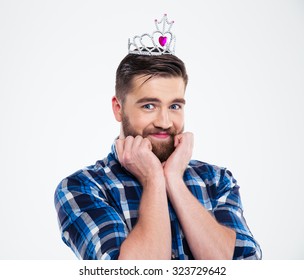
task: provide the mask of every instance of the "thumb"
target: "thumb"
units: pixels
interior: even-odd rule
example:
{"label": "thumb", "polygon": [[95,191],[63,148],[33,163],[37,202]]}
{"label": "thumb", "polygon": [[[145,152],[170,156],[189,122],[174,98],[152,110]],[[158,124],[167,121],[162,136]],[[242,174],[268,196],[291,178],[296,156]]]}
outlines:
{"label": "thumb", "polygon": [[148,138],[144,138],[143,141],[143,143],[147,146],[150,151],[152,151],[152,145],[149,139]]}
{"label": "thumb", "polygon": [[182,134],[179,134],[175,136],[174,141],[174,147],[176,148],[181,141],[183,136]]}

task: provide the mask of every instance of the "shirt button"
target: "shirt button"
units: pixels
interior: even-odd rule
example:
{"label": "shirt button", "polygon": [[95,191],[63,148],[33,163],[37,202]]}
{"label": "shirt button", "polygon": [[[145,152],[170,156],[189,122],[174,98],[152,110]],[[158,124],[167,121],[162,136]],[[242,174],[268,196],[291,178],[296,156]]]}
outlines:
{"label": "shirt button", "polygon": [[175,253],[172,253],[171,258],[173,259],[177,258],[176,257]]}

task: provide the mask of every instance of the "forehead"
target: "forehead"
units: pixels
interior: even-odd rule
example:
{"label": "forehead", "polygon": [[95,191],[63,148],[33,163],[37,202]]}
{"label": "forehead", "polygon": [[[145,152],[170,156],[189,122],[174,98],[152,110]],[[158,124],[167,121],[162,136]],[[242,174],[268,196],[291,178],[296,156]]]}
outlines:
{"label": "forehead", "polygon": [[184,80],[180,77],[160,77],[156,76],[152,77],[142,76],[134,77],[132,90],[127,94],[127,100],[135,102],[140,99],[145,98],[156,98],[165,103],[169,102],[178,98],[183,98],[185,93],[185,85]]}

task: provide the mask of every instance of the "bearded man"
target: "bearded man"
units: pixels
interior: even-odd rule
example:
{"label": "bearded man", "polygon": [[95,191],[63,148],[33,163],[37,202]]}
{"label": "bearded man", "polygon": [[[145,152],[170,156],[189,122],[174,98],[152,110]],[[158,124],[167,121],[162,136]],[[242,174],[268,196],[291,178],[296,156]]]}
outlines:
{"label": "bearded man", "polygon": [[[116,93],[112,100],[112,107],[116,120],[122,124],[119,136],[113,143],[111,151],[107,157],[93,165],[80,170],[61,181],[55,192],[55,202],[63,241],[67,244],[80,259],[255,259],[261,259],[261,250],[249,229],[244,218],[238,186],[230,171],[224,168],[191,159],[193,147],[193,133],[184,132],[184,122],[185,92],[188,80],[186,69],[182,60],[168,51],[161,52],[162,48],[146,49],[148,54],[139,49],[132,51],[121,61],[116,73]],[[161,36],[159,43],[162,44],[165,37]]]}

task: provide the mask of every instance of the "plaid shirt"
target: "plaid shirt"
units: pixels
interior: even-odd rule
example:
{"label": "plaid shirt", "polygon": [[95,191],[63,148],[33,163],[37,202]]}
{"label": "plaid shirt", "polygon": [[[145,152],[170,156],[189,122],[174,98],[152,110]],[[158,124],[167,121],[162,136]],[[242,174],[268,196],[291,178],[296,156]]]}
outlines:
{"label": "plaid shirt", "polygon": [[[61,181],[55,192],[55,204],[58,215],[58,219],[63,241],[70,247],[79,259],[118,259],[120,246],[135,225],[138,218],[138,212],[142,191],[142,187],[134,176],[121,166],[118,160],[114,144],[111,153],[104,159],[96,162],[96,164],[82,169]],[[236,231],[236,241],[233,259],[261,259],[261,250],[249,229],[244,219],[238,185],[229,170],[197,161],[191,160],[184,174],[184,181],[190,191],[198,200],[216,219],[220,223]],[[193,259],[192,255],[174,210],[169,202],[169,211],[171,223],[172,239],[172,259]]]}

